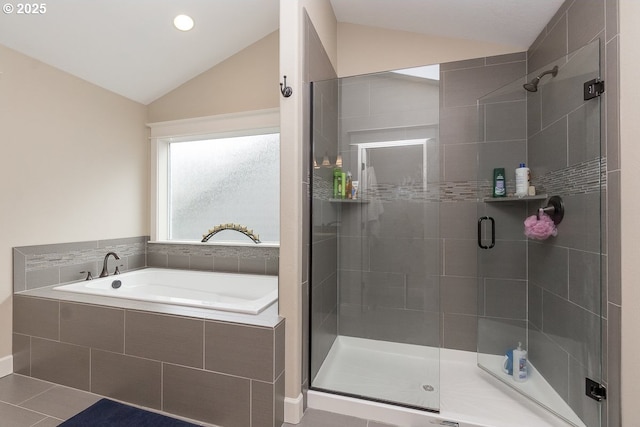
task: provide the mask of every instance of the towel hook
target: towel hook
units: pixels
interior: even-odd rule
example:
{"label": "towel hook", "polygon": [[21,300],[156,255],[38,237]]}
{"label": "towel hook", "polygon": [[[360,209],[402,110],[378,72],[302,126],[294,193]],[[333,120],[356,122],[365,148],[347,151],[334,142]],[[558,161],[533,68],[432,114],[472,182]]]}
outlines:
{"label": "towel hook", "polygon": [[287,98],[291,96],[292,94],[292,88],[286,85],[286,75],[283,76],[284,80],[284,83],[280,83],[281,92],[284,97]]}
{"label": "towel hook", "polygon": [[538,210],[537,214],[537,218],[540,219],[540,214],[544,213],[548,214],[556,225],[560,224],[564,216],[564,206],[562,198],[559,196],[553,196],[549,198],[546,206]]}

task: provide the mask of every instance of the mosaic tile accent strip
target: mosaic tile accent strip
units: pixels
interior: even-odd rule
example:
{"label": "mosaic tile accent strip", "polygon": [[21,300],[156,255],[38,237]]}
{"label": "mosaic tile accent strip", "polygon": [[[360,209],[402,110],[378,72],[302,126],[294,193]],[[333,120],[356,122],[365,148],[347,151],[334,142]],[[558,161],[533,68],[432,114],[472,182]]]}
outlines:
{"label": "mosaic tile accent strip", "polygon": [[117,264],[121,271],[142,268],[146,266],[146,244],[149,239],[148,235],[139,237],[55,244],[13,247],[13,276],[14,292],[18,292],[36,288],[58,284],[84,280],[89,272],[95,277],[101,271],[104,258],[108,252],[116,252],[120,258],[116,263],[112,257],[109,265],[112,270]]}
{"label": "mosaic tile accent strip", "polygon": [[257,245],[253,246],[234,246],[212,245],[200,245],[178,244],[150,242],[148,245],[148,254],[177,255],[189,256],[210,257],[215,256],[249,258],[274,259],[279,259],[279,247],[269,247]]}
{"label": "mosaic tile accent strip", "polygon": [[442,191],[439,183],[433,184],[428,184],[426,188],[420,183],[410,183],[401,185],[387,184],[379,184],[374,186],[362,194],[363,199],[376,199],[383,202],[404,201],[431,201],[436,202],[440,200]]}
{"label": "mosaic tile accent strip", "polygon": [[491,182],[477,181],[464,181],[462,182],[444,182],[440,184],[440,189],[441,201],[445,202],[460,201],[472,201],[474,202],[478,200],[478,194],[482,194],[491,195]]}
{"label": "mosaic tile accent strip", "polygon": [[313,198],[320,200],[328,200],[333,198],[333,186],[332,182],[325,179],[318,174],[312,172],[313,186]]}
{"label": "mosaic tile accent strip", "polygon": [[[423,189],[421,183],[401,185],[379,184],[361,194],[361,198],[386,202],[402,200],[428,201],[433,202],[441,201],[445,202],[458,201],[477,201],[479,197],[490,197],[492,193],[492,181],[463,181],[461,182],[445,182],[428,185],[427,189]],[[571,195],[591,193],[606,189],[606,158],[601,158],[573,165],[559,170],[553,171],[539,177],[533,176],[532,183],[536,188],[536,193]],[[328,199],[332,197],[332,188],[320,177],[314,175],[314,199]],[[507,180],[507,194],[515,194],[515,181]]]}
{"label": "mosaic tile accent strip", "polygon": [[[114,241],[96,241],[96,246],[92,248],[85,247],[87,242],[81,242],[77,243],[74,249],[74,243],[58,245],[49,245],[26,247],[16,247],[15,250],[25,255],[25,271],[29,272],[36,270],[67,266],[77,264],[81,264],[98,260],[102,261],[106,253],[111,252],[117,253],[121,258],[125,258],[138,255],[144,256],[146,252],[146,244],[148,237],[144,238],[135,238],[130,241],[122,241],[127,239],[121,239]],[[35,249],[36,253],[30,253]]]}
{"label": "mosaic tile accent strip", "polygon": [[532,176],[532,185],[536,185],[536,192],[541,193],[569,195],[585,194],[597,192],[601,190],[606,190],[607,181],[606,183],[607,158],[602,158],[576,164],[563,169],[553,171],[540,177]]}
{"label": "mosaic tile accent strip", "polygon": [[163,243],[150,242],[147,246],[147,262],[150,267],[185,269],[192,270],[267,275],[278,275],[279,269],[279,247],[262,245],[231,246],[221,245],[185,244]]}

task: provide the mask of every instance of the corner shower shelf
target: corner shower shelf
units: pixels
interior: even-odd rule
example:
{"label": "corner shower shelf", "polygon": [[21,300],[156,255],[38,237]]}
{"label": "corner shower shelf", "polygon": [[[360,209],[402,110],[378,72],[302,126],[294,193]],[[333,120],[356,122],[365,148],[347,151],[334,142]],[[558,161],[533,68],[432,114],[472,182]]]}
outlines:
{"label": "corner shower shelf", "polygon": [[498,202],[522,202],[536,200],[544,200],[548,198],[548,194],[539,194],[541,195],[518,197],[519,196],[498,197],[484,197],[483,202],[491,203]]}

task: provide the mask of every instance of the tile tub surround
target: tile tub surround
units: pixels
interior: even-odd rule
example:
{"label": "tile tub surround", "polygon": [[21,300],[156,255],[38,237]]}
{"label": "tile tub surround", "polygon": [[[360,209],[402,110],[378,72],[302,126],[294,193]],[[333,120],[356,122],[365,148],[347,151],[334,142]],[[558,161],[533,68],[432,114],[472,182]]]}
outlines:
{"label": "tile tub surround", "polygon": [[258,245],[251,243],[245,244],[197,243],[155,242],[147,242],[147,262],[149,267],[174,268],[206,271],[253,274],[278,275],[279,261],[279,245],[262,243]]}
{"label": "tile tub surround", "polygon": [[280,319],[272,327],[233,323],[189,316],[163,314],[128,308],[111,307],[16,294],[14,300],[13,356],[15,373],[102,395],[133,404],[226,427],[280,426],[283,422],[284,392],[284,320]]}
{"label": "tile tub surround", "polygon": [[121,256],[119,261],[110,256],[108,264],[109,272],[113,272],[117,265],[122,272],[146,267],[172,268],[207,271],[254,274],[278,275],[279,246],[270,244],[251,245],[233,244],[170,243],[150,242],[148,236],[126,238],[13,247],[13,269],[14,293],[54,285],[84,280],[89,270],[93,277],[98,277],[102,269],[104,256],[111,250]]}
{"label": "tile tub surround", "polygon": [[117,253],[121,258],[117,261],[110,257],[108,267],[112,273],[117,265],[123,271],[146,267],[146,247],[149,236],[141,236],[127,238],[64,243],[13,247],[13,270],[14,292],[18,292],[52,285],[76,281],[85,280],[88,270],[96,278],[102,270],[104,256],[111,251]]}

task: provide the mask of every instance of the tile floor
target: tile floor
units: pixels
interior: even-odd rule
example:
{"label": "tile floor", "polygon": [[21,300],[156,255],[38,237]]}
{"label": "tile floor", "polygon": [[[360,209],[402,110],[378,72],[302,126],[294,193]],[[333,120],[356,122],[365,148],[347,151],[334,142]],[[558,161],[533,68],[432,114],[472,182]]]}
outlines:
{"label": "tile floor", "polygon": [[[102,396],[87,392],[17,374],[11,374],[0,378],[0,427],[54,427],[98,401]],[[282,427],[394,427],[389,425],[347,416],[310,409],[305,414],[301,423],[296,426],[286,423]]]}
{"label": "tile floor", "polygon": [[[0,427],[50,427],[57,426],[64,421],[95,403],[103,397],[95,394],[16,374],[11,374],[0,378]],[[211,424],[201,424],[205,427]]]}
{"label": "tile floor", "polygon": [[99,400],[101,396],[16,374],[11,374],[0,379],[0,421],[3,427],[25,427],[30,426],[45,427],[56,426]]}

